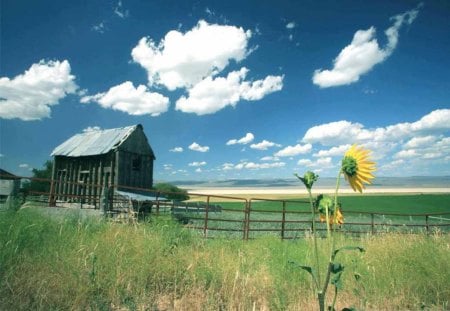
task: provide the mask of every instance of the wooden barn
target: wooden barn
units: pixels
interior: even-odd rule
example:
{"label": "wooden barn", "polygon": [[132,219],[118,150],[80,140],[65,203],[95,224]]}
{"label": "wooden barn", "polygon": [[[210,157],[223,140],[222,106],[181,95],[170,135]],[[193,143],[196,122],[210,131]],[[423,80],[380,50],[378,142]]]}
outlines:
{"label": "wooden barn", "polygon": [[18,177],[2,169],[0,169],[0,208],[8,205],[12,197],[14,197],[18,193],[20,186],[20,177]]}
{"label": "wooden barn", "polygon": [[50,199],[51,204],[57,200],[66,201],[82,196],[94,202],[99,202],[100,198],[105,187],[113,187],[114,191],[121,190],[133,192],[129,187],[150,189],[153,185],[153,164],[155,156],[141,125],[137,125],[121,128],[88,131],[75,135],[55,148],[51,154],[54,158]]}

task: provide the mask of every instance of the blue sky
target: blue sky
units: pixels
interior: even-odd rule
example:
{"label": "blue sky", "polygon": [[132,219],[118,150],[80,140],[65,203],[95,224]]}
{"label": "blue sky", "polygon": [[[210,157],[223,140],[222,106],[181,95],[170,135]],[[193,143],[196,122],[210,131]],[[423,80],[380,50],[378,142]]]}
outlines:
{"label": "blue sky", "polygon": [[209,180],[233,178],[290,178],[294,172],[313,170],[322,176],[335,176],[342,155],[351,144],[357,143],[371,149],[378,164],[377,176],[450,175],[450,3],[445,1],[273,1],[45,1],[2,0],[1,5],[0,80],[0,167],[19,175],[30,175],[32,167],[41,167],[55,147],[73,135],[86,130],[105,129],[141,124],[156,154],[155,175],[156,180]]}

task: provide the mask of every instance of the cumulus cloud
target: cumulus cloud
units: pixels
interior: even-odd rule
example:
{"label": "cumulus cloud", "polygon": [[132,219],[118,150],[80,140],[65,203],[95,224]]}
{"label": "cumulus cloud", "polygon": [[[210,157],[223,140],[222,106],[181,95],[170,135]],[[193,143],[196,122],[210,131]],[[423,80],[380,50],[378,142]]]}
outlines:
{"label": "cumulus cloud", "polygon": [[23,163],[21,164],[19,164],[19,168],[29,168],[29,164]]}
{"label": "cumulus cloud", "polygon": [[131,53],[133,60],[147,70],[149,83],[151,85],[156,84],[163,85],[170,90],[185,87],[190,87],[207,77],[215,75],[220,72],[232,61],[238,62],[246,58],[249,52],[247,46],[252,34],[250,30],[246,31],[240,27],[225,25],[210,24],[201,19],[196,26],[185,33],[175,30],[168,32],[158,45],[150,38],[143,37]]}
{"label": "cumulus cloud", "polygon": [[61,99],[65,98],[69,94],[74,94],[78,87],[74,81],[76,76],[71,75],[71,68],[68,60],[60,61],[46,61],[42,60],[38,63],[34,64],[22,74],[11,79],[4,77],[0,77],[0,117],[7,119],[17,118],[26,121],[37,120],[51,116],[51,106],[57,105]]}
{"label": "cumulus cloud", "polygon": [[107,31],[106,23],[103,21],[99,23],[92,26],[91,29],[93,31],[97,32],[101,34],[105,33],[106,29]]}
{"label": "cumulus cloud", "polygon": [[323,158],[319,158],[314,161],[313,161],[309,159],[301,159],[296,163],[300,166],[303,166],[313,168],[317,168],[324,169],[333,167],[332,158],[330,157],[321,157]]}
{"label": "cumulus cloud", "polygon": [[[404,122],[377,128],[366,128],[362,123],[353,123],[346,120],[318,125],[311,128],[306,132],[302,140],[303,143],[318,144],[325,146],[330,146],[330,148],[321,150],[312,155],[317,158],[341,157],[352,143],[357,143],[373,151],[372,158],[378,162],[379,174],[389,175],[415,174],[411,167],[420,168],[423,174],[434,174],[429,169],[435,165],[443,165],[450,160],[450,139],[448,135],[450,128],[450,109],[437,109],[425,115],[416,121],[412,122]],[[298,164],[304,166],[317,167],[316,162],[309,159],[301,159]]]}
{"label": "cumulus cloud", "polygon": [[294,146],[288,146],[279,151],[274,154],[274,156],[279,157],[283,157],[296,156],[296,155],[309,153],[312,149],[312,145],[310,144],[300,145],[302,144],[298,144]]}
{"label": "cumulus cloud", "polygon": [[242,144],[244,145],[249,143],[253,141],[254,139],[254,135],[251,133],[247,133],[245,136],[239,139],[232,139],[230,140],[225,144],[228,145]]}
{"label": "cumulus cloud", "polygon": [[84,129],[83,130],[84,133],[96,131],[98,131],[102,129],[98,126],[90,126]]}
{"label": "cumulus cloud", "polygon": [[352,146],[349,144],[344,144],[346,145],[342,145],[334,147],[333,147],[327,150],[322,150],[312,155],[315,157],[326,157],[341,156]]}
{"label": "cumulus cloud", "polygon": [[303,138],[302,141],[306,143],[319,143],[325,146],[331,146],[349,144],[356,142],[361,143],[374,143],[387,142],[394,143],[417,136],[420,136],[429,133],[446,131],[450,129],[450,109],[437,109],[424,116],[417,121],[411,123],[407,122],[371,129],[366,129],[361,123],[353,123],[345,120],[318,125],[308,129]]}
{"label": "cumulus cloud", "polygon": [[288,29],[292,29],[296,27],[296,23],[294,22],[288,22],[290,23],[286,24],[286,28]]}
{"label": "cumulus cloud", "polygon": [[150,92],[146,86],[140,84],[136,89],[131,81],[127,81],[119,85],[112,87],[105,93],[99,93],[95,95],[82,97],[80,101],[82,103],[97,102],[101,107],[121,111],[133,115],[143,115],[148,114],[152,116],[157,116],[167,111],[169,106],[169,99],[161,94],[154,92]]}
{"label": "cumulus cloud", "polygon": [[255,144],[250,145],[250,148],[260,150],[267,150],[268,148],[275,147],[279,147],[282,145],[276,144],[276,143],[265,140],[264,140],[260,142]]}
{"label": "cumulus cloud", "polygon": [[119,17],[122,19],[124,19],[128,17],[129,15],[129,10],[123,8],[123,5],[121,0],[119,0],[117,4],[114,9],[114,13]]}
{"label": "cumulus cloud", "polygon": [[249,101],[254,101],[262,99],[266,95],[282,89],[283,85],[283,76],[268,76],[264,79],[251,82],[244,80],[249,70],[244,67],[237,71],[230,72],[226,77],[220,77],[214,78],[210,76],[201,81],[188,90],[188,96],[183,96],[178,99],[176,103],[176,109],[188,113],[195,113],[198,115],[212,114],[228,106],[234,107],[241,99]]}
{"label": "cumulus cloud", "polygon": [[354,35],[352,42],[342,50],[333,62],[333,68],[330,70],[325,70],[319,69],[314,72],[313,77],[313,83],[323,88],[350,84],[358,81],[362,75],[368,72],[376,65],[382,62],[391,55],[398,43],[399,33],[400,28],[404,25],[409,25],[414,21],[418,14],[418,8],[417,8],[395,16],[391,18],[393,25],[386,30],[385,34],[387,38],[387,45],[383,48],[380,47],[376,38],[376,31],[373,26],[366,30],[358,30]]}
{"label": "cumulus cloud", "polygon": [[184,151],[185,150],[181,147],[175,147],[169,150],[171,152],[180,153]]}
{"label": "cumulus cloud", "polygon": [[228,163],[224,164],[222,169],[225,170],[232,170],[230,169],[236,170],[240,170],[244,169],[255,170],[264,169],[279,168],[284,167],[286,164],[283,162],[263,163],[248,162],[244,161],[235,165],[233,164]]}
{"label": "cumulus cloud", "polygon": [[208,152],[210,148],[208,147],[210,146],[202,146],[195,142],[193,142],[188,148],[191,150],[199,152]]}
{"label": "cumulus cloud", "polygon": [[437,140],[437,137],[432,135],[430,135],[428,136],[414,137],[404,144],[404,148],[410,149],[427,147],[428,146],[433,143]]}
{"label": "cumulus cloud", "polygon": [[188,164],[188,166],[195,167],[205,166],[207,163],[204,161],[200,162],[192,162]]}
{"label": "cumulus cloud", "polygon": [[263,157],[259,160],[264,161],[279,161],[279,158],[274,156],[266,156],[264,157]]}

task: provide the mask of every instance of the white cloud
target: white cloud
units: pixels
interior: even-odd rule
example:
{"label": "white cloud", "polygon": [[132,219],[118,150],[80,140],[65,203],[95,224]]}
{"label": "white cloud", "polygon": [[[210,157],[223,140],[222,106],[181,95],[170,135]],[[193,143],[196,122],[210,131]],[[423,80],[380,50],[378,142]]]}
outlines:
{"label": "white cloud", "polygon": [[188,164],[189,166],[194,167],[205,166],[207,163],[204,161],[200,162],[192,162]]}
{"label": "white cloud", "polygon": [[239,139],[232,139],[230,140],[225,144],[228,145],[242,144],[244,145],[249,143],[253,141],[254,139],[254,135],[251,133],[247,133],[245,136]]}
{"label": "white cloud", "polygon": [[91,29],[92,30],[101,34],[105,33],[105,32],[107,29],[106,25],[104,21],[103,21],[98,24],[92,26]]}
{"label": "white cloud", "polygon": [[402,150],[394,154],[393,158],[400,159],[409,158],[413,158],[418,156],[418,155],[415,149],[410,149],[406,150]]}
{"label": "white cloud", "polygon": [[0,153],[0,158],[4,157],[5,155]]}
{"label": "white cloud", "polygon": [[235,107],[238,102],[242,99],[250,101],[256,101],[273,92],[281,90],[283,86],[283,76],[268,76],[263,80],[259,80],[251,82],[244,80],[249,70],[244,67],[237,71],[230,72],[226,77],[220,77],[214,78],[210,76],[194,85],[188,92],[188,97],[184,96],[180,97],[176,103],[176,109],[188,113],[195,113],[198,115],[212,114],[228,106]]}
{"label": "white cloud", "polygon": [[263,157],[259,160],[264,161],[279,161],[279,158],[274,156],[266,156],[264,157]]}
{"label": "white cloud", "polygon": [[74,94],[78,87],[74,81],[76,76],[71,75],[71,67],[67,60],[61,61],[46,61],[42,60],[38,63],[34,64],[23,74],[17,76],[12,79],[5,77],[0,77],[0,118],[10,119],[17,118],[25,121],[38,120],[43,118],[50,117],[51,113],[50,107],[58,104],[60,100],[64,98],[69,94]]}
{"label": "white cloud", "polygon": [[181,147],[173,147],[175,148],[168,150],[171,152],[180,153],[184,151],[185,150]]}
{"label": "white cloud", "polygon": [[168,170],[169,171],[173,170],[173,165],[171,164],[164,164],[163,166],[164,170]]}
{"label": "white cloud", "polygon": [[333,147],[327,150],[322,150],[312,155],[315,157],[326,157],[341,156],[352,146],[349,144],[344,144],[346,145],[342,145],[335,147]]}
{"label": "white cloud", "polygon": [[294,22],[288,22],[290,23],[286,24],[286,28],[288,29],[292,29],[296,27],[296,23]]}
{"label": "white cloud", "polygon": [[129,10],[123,8],[123,5],[121,0],[119,0],[115,8],[114,9],[114,13],[119,17],[122,19],[124,19],[128,17],[129,15]]}
{"label": "white cloud", "polygon": [[263,163],[259,163],[243,161],[235,165],[231,163],[224,163],[222,166],[222,170],[244,170],[242,169],[257,170],[264,169],[279,168],[284,167],[286,164],[283,162]]}
{"label": "white cloud", "polygon": [[397,143],[415,136],[420,136],[427,133],[442,132],[450,129],[450,109],[437,109],[422,117],[420,120],[411,123],[407,122],[371,129],[366,129],[361,123],[353,123],[345,120],[318,125],[308,129],[303,138],[302,141],[306,143],[319,143],[325,146],[331,146],[355,143]]}
{"label": "white cloud", "polygon": [[225,163],[223,164],[222,165],[222,170],[232,170],[234,168],[234,164],[230,163]]}
{"label": "white cloud", "polygon": [[98,126],[90,126],[84,129],[83,130],[84,133],[89,132],[98,131],[102,129]]}
{"label": "white cloud", "polygon": [[315,126],[307,130],[302,140],[304,142],[315,143],[319,142],[323,145],[332,145],[344,143],[344,145],[347,141],[355,139],[357,136],[363,130],[363,125],[358,123],[352,123],[348,121],[340,121],[332,122]]}
{"label": "white cloud", "polygon": [[317,160],[313,161],[309,159],[301,159],[296,163],[300,166],[304,166],[313,168],[317,168],[324,169],[333,167],[332,158],[330,157],[324,157],[322,158],[318,158]]}
{"label": "white cloud", "polygon": [[373,26],[366,30],[358,30],[354,35],[352,42],[342,50],[333,62],[333,69],[329,70],[325,70],[319,69],[314,72],[313,79],[313,83],[323,88],[350,84],[358,81],[360,76],[368,72],[377,64],[381,63],[392,54],[398,43],[399,30],[403,24],[411,24],[417,16],[418,12],[418,8],[395,16],[391,18],[395,23],[384,32],[387,37],[387,45],[381,49],[375,37],[376,30]]}
{"label": "white cloud", "polygon": [[202,171],[202,169],[200,168],[198,168],[194,171],[197,173],[201,173]]}
{"label": "white cloud", "polygon": [[276,143],[265,140],[264,140],[260,142],[255,144],[250,145],[250,148],[260,150],[267,150],[268,148],[275,147],[279,147],[282,145],[276,144]]}
{"label": "white cloud", "polygon": [[208,152],[210,148],[207,146],[202,146],[195,142],[193,142],[188,148],[191,150],[199,152]]}
{"label": "white cloud", "polygon": [[310,144],[300,145],[302,144],[298,144],[294,146],[288,146],[279,151],[274,154],[274,156],[279,157],[283,157],[296,156],[296,155],[309,153],[312,149],[312,145]]}
{"label": "white cloud", "polygon": [[157,116],[167,111],[169,106],[169,99],[161,94],[149,91],[147,87],[143,85],[139,85],[136,89],[131,81],[127,81],[119,85],[112,87],[105,93],[99,93],[95,95],[82,97],[80,101],[82,103],[96,102],[104,108],[108,108],[121,111],[133,115],[142,115],[149,114],[152,116]]}
{"label": "white cloud", "polygon": [[29,164],[28,164],[22,163],[24,164],[19,164],[19,168],[29,168]]}
{"label": "white cloud", "polygon": [[149,85],[158,84],[163,85],[171,90],[182,87],[191,87],[207,77],[219,73],[232,61],[238,62],[246,58],[249,52],[247,49],[248,41],[251,37],[251,31],[239,27],[226,25],[209,24],[201,19],[194,28],[185,33],[174,30],[168,32],[158,45],[150,38],[142,38],[132,52],[132,59],[147,70]]}
{"label": "white cloud", "polygon": [[406,143],[405,143],[403,147],[409,149],[420,148],[428,146],[433,143],[437,140],[437,137],[430,135],[429,136],[415,137],[414,137],[411,139]]}

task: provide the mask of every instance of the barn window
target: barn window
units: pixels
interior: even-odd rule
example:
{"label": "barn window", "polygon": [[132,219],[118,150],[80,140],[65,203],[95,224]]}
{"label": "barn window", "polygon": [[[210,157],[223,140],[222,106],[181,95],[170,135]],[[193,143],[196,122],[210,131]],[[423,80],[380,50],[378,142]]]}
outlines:
{"label": "barn window", "polygon": [[132,162],[132,170],[135,171],[140,171],[141,169],[141,165],[142,159],[141,161],[141,156],[138,156],[134,158]]}

